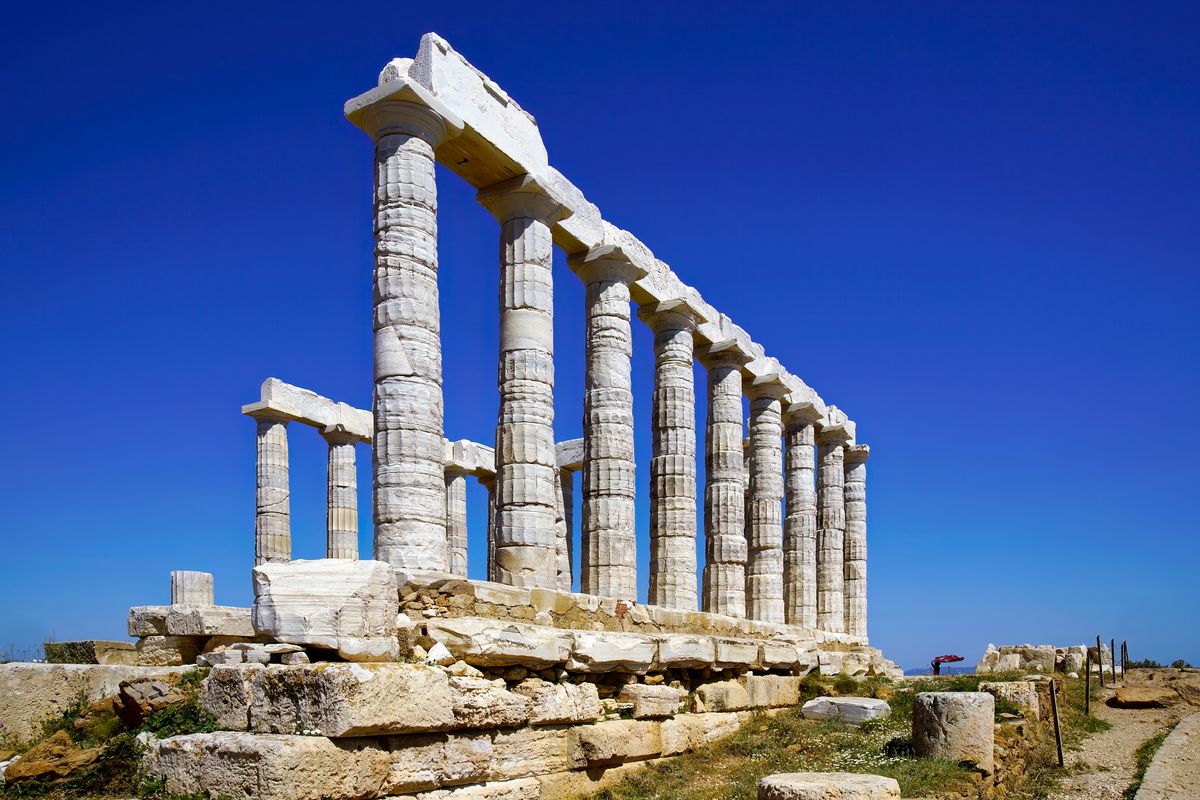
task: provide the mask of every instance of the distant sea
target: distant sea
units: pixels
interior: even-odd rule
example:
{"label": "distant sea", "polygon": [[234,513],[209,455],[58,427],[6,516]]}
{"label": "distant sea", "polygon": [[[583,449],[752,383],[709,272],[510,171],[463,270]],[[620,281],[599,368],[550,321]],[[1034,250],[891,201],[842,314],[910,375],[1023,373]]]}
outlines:
{"label": "distant sea", "polygon": [[[974,674],[974,667],[964,666],[951,666],[947,665],[942,668],[941,675],[951,675]],[[932,669],[928,666],[920,668],[913,668],[905,669],[904,674],[908,676],[915,676],[932,675]]]}

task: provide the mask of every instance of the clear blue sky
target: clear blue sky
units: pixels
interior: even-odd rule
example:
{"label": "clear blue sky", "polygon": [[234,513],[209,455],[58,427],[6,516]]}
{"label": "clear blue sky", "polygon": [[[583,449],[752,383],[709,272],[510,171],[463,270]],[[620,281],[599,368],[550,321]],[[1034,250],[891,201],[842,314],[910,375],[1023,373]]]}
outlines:
{"label": "clear blue sky", "polygon": [[[1194,4],[790,4],[617,3],[511,8],[431,3],[12,6],[0,31],[4,123],[0,127],[0,309],[5,457],[0,459],[0,645],[31,649],[45,638],[121,637],[129,605],[167,601],[170,568],[212,570],[220,603],[249,604],[254,508],[254,424],[238,412],[269,374],[366,408],[371,389],[371,142],[341,117],[342,101],[368,88],[389,58],[414,55],[420,34],[435,29],[537,116],[554,165],[804,379],[859,422],[860,439],[873,445],[869,473],[871,639],[906,667],[950,651],[975,660],[989,641],[1075,643],[1100,634],[1129,639],[1133,656],[1200,661],[1197,500],[1200,313],[1200,17]],[[443,169],[439,177],[447,435],[489,442],[495,426],[497,226],[464,182]],[[556,254],[557,437],[581,435],[583,289]],[[324,443],[312,429],[292,430],[294,554],[313,558],[323,553]],[[635,379],[643,592],[652,337],[635,323]],[[471,574],[482,574],[482,492],[471,490]],[[369,454],[360,449],[363,519],[369,524]]]}

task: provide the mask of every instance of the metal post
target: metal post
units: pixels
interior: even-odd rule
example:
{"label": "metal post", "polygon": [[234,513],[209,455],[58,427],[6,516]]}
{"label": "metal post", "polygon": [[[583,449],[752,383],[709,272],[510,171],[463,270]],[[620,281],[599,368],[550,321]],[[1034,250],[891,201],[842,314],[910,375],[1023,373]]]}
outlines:
{"label": "metal post", "polygon": [[1117,680],[1116,675],[1116,659],[1115,638],[1110,640],[1110,654],[1111,658],[1110,669],[1114,686]]}
{"label": "metal post", "polygon": [[1091,664],[1090,650],[1086,655],[1085,666],[1085,716],[1090,716],[1090,708]]}
{"label": "metal post", "polygon": [[1098,672],[1099,676],[1099,686],[1104,689],[1104,677],[1102,651],[1102,643],[1099,633],[1096,637],[1096,641],[1097,661],[1099,668]]}
{"label": "metal post", "polygon": [[1055,680],[1052,676],[1050,683],[1050,693],[1057,752],[1058,765],[1061,769],[1064,765],[1064,762],[1058,705]]}

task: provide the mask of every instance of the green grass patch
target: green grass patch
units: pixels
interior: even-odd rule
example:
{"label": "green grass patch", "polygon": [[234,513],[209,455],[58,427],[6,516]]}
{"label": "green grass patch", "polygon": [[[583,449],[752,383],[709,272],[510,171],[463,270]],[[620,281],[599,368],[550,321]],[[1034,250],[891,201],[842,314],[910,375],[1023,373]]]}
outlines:
{"label": "green grass patch", "polygon": [[1145,773],[1153,759],[1170,732],[1164,731],[1144,741],[1135,751],[1136,769],[1135,776],[1129,787],[1127,787],[1123,795],[1126,800],[1133,800],[1142,783]]}

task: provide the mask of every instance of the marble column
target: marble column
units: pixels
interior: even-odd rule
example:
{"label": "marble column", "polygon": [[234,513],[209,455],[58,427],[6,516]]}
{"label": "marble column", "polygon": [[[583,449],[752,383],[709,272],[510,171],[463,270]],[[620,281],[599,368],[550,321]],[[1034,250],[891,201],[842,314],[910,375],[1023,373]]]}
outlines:
{"label": "marble column", "polygon": [[559,471],[560,490],[562,501],[567,563],[566,574],[566,592],[571,590],[575,567],[576,557],[574,550],[574,471],[562,467]]}
{"label": "marble column", "polygon": [[789,389],[779,383],[765,383],[750,388],[749,453],[749,526],[746,588],[749,618],[759,621],[782,624],[785,620],[784,607],[783,508],[782,399]]}
{"label": "marble column", "polygon": [[213,574],[204,572],[179,570],[170,572],[171,586],[171,605],[180,605],[210,606],[214,605],[214,583]]}
{"label": "marble column", "polygon": [[255,534],[255,564],[291,561],[289,461],[287,428],[288,418],[266,410],[251,413],[257,424],[256,443],[256,511]]}
{"label": "marble column", "polygon": [[786,623],[812,629],[817,628],[817,495],[815,485],[815,429],[813,424],[819,417],[811,404],[791,404],[785,413],[785,491],[786,515],[784,521],[784,609]]}
{"label": "marble column", "polygon": [[357,438],[344,430],[326,428],[322,433],[328,444],[327,475],[327,537],[326,558],[358,559],[358,526],[356,458],[355,445]]}
{"label": "marble column", "polygon": [[741,367],[746,361],[741,355],[729,350],[702,353],[700,359],[707,370],[708,410],[705,443],[706,480],[705,491],[705,536],[706,558],[702,599],[704,611],[743,618],[746,612],[745,575],[747,556],[747,540],[745,535],[742,389]]}
{"label": "marble column", "polygon": [[556,469],[554,475],[554,482],[556,505],[556,588],[560,591],[570,592],[571,588],[570,537],[570,512],[565,504],[567,500],[562,482],[565,476],[569,480],[569,473]]}
{"label": "marble column", "polygon": [[442,375],[438,294],[435,149],[448,133],[447,120],[426,106],[390,95],[350,112],[350,119],[375,139],[375,215],[373,444],[372,449],[375,558],[404,569],[447,570],[446,546]]}
{"label": "marble column", "polygon": [[496,435],[496,524],[494,561],[496,580],[513,586],[553,588],[557,585],[556,475],[557,469],[553,423],[553,301],[551,224],[566,215],[562,205],[545,193],[530,176],[522,175],[479,190],[478,199],[501,223],[500,262],[500,346],[498,378],[500,401]]}
{"label": "marble column", "polygon": [[631,372],[630,283],[643,275],[616,248],[604,247],[570,257],[569,263],[586,285],[584,441],[582,521],[583,557],[581,584],[584,593],[631,601],[636,600],[635,473]]}
{"label": "marble column", "polygon": [[488,581],[496,581],[494,565],[495,561],[495,476],[491,475],[478,479],[487,491],[487,544],[485,576]]}
{"label": "marble column", "polygon": [[845,632],[855,636],[867,638],[867,598],[866,583],[867,561],[866,486],[866,464],[870,450],[866,444],[856,444],[845,449],[844,466],[844,493],[845,515],[844,562]]}
{"label": "marble column", "polygon": [[447,502],[446,515],[446,535],[449,561],[447,570],[452,574],[467,577],[467,474],[458,469],[446,469],[445,476]]}
{"label": "marble column", "polygon": [[662,607],[692,611],[698,607],[696,551],[696,457],[694,363],[694,332],[698,317],[688,306],[675,300],[641,308],[638,315],[654,332],[655,367],[651,422],[652,457],[650,464],[650,567],[648,603]]}
{"label": "marble column", "polygon": [[831,429],[824,428],[818,432],[818,462],[817,599],[817,621],[819,629],[831,633],[843,633],[845,628],[843,555],[845,523],[844,492],[844,446],[847,440],[843,431],[836,426]]}

